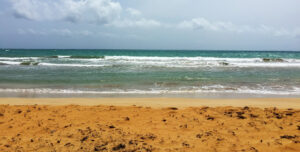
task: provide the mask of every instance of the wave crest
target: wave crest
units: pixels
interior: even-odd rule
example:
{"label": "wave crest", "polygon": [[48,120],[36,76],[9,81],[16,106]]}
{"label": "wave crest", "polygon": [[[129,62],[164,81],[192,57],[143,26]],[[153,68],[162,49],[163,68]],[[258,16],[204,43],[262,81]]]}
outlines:
{"label": "wave crest", "polygon": [[205,57],[157,57],[135,56],[50,56],[48,57],[0,57],[0,62],[4,64],[15,65],[17,61],[19,64],[23,62],[28,60],[41,63],[38,65],[49,66],[80,66],[84,67],[89,66],[113,66],[111,67],[120,66],[124,66],[133,67],[131,66],[140,67],[148,67],[177,68],[191,68],[214,67],[275,67],[287,67],[300,68],[300,59],[263,58],[227,58]]}

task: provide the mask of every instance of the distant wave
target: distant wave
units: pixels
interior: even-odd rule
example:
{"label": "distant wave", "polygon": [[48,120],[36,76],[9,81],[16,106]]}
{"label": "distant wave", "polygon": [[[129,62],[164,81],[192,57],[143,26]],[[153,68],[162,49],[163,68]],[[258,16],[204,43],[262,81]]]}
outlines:
{"label": "distant wave", "polygon": [[145,65],[149,65],[165,67],[221,67],[299,67],[300,69],[300,60],[298,59],[277,59],[255,58],[227,58],[205,57],[148,57],[126,56],[107,56],[105,59],[108,61],[112,61],[116,63],[129,64]]}
{"label": "distant wave", "polygon": [[106,57],[104,56],[80,56],[76,55],[68,56],[63,56],[56,55],[52,56],[47,56],[44,58],[68,58],[83,59],[103,59]]}
{"label": "distant wave", "polygon": [[41,63],[38,65],[47,66],[59,66],[74,67],[104,67],[107,65],[102,65],[96,64],[92,65],[94,64],[61,64],[47,63]]}
{"label": "distant wave", "polygon": [[69,56],[62,56],[57,55],[53,56],[48,56],[44,58],[68,58],[83,59],[103,59],[106,57],[104,56],[75,56],[77,55]]}
{"label": "distant wave", "polygon": [[12,65],[16,65],[25,62],[38,62],[40,66],[80,66],[84,67],[88,66],[92,67],[111,66],[123,65],[141,67],[145,67],[180,68],[190,68],[213,67],[275,67],[287,67],[300,68],[300,59],[295,59],[287,58],[283,59],[279,58],[228,58],[206,57],[156,57],[134,56],[71,56],[61,56],[57,56],[41,57],[0,57],[0,62],[6,64]]}
{"label": "distant wave", "polygon": [[35,60],[41,58],[39,57],[0,57],[0,61],[3,60]]}
{"label": "distant wave", "polygon": [[0,61],[0,66],[3,65],[3,66],[6,65],[24,65],[33,66],[31,65],[38,66],[52,66],[61,67],[59,66],[64,67],[104,67],[109,65],[90,64],[60,64],[50,63],[46,63],[30,62],[22,62],[6,61]]}
{"label": "distant wave", "polygon": [[74,58],[83,59],[103,59],[106,57],[102,56],[70,56],[70,58]]}

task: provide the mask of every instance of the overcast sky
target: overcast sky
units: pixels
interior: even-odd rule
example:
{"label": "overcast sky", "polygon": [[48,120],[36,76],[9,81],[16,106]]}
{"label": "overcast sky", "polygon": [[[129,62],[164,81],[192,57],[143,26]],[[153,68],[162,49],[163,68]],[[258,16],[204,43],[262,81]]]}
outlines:
{"label": "overcast sky", "polygon": [[241,49],[246,50],[300,50],[300,0],[294,0],[185,0],[0,0],[0,48],[66,48],[111,49],[216,49],[237,50]]}

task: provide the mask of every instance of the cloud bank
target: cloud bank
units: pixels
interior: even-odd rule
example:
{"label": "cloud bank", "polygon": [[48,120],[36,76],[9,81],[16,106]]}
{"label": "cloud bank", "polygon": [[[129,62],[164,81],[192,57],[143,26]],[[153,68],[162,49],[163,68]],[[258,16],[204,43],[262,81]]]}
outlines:
{"label": "cloud bank", "polygon": [[142,18],[141,19],[133,20],[128,19],[117,21],[116,21],[109,25],[111,25],[117,27],[157,27],[161,26],[161,23],[155,20],[148,19]]}
{"label": "cloud bank", "polygon": [[126,11],[130,16],[135,18],[123,18],[121,17],[123,9],[120,3],[109,0],[59,0],[55,1],[47,0],[42,1],[40,0],[10,0],[14,13],[14,17],[25,19],[37,21],[46,21],[44,20],[56,21],[60,20],[75,23],[87,23],[101,25],[107,25],[119,27],[134,27],[132,26],[144,27],[159,26],[160,24],[159,22],[152,19],[147,19],[142,17],[140,11],[132,8],[127,8]]}
{"label": "cloud bank", "polygon": [[135,16],[140,16],[142,13],[138,10],[131,8],[127,8],[126,10],[130,15]]}
{"label": "cloud bank", "polygon": [[40,0],[9,0],[11,3],[15,17],[35,21],[64,21],[74,23],[103,25],[108,27],[127,28],[132,28],[136,27],[145,28],[153,27],[178,28],[184,30],[192,29],[193,30],[203,30],[213,32],[245,33],[265,34],[268,35],[284,37],[293,37],[300,38],[300,28],[289,29],[283,28],[276,28],[265,25],[254,26],[244,25],[238,25],[228,21],[227,22],[221,21],[211,21],[205,18],[194,18],[190,20],[187,20],[176,23],[170,24],[152,19],[145,18],[140,10],[129,8],[123,9],[120,3],[112,0]]}
{"label": "cloud bank", "polygon": [[21,29],[21,28],[16,31],[20,34],[27,34],[36,35],[47,36],[51,35],[68,36],[77,36],[75,35],[82,36],[91,36],[96,34],[92,32],[87,30],[73,31],[67,28],[59,29],[55,28],[48,30],[38,30],[30,28],[28,29]]}
{"label": "cloud bank", "polygon": [[119,3],[108,0],[62,0],[54,1],[46,0],[42,1],[38,0],[11,0],[14,11],[14,16],[18,18],[22,18],[32,20],[39,20],[37,21],[46,20],[62,20],[72,22],[87,22],[101,24],[105,24],[110,22],[119,18],[122,8]]}
{"label": "cloud bank", "polygon": [[300,28],[296,28],[291,30],[285,29],[286,28],[276,29],[276,28],[264,25],[256,26],[258,27],[253,27],[245,25],[236,25],[230,22],[226,22],[220,21],[216,22],[212,22],[204,18],[195,18],[193,19],[184,21],[178,24],[178,27],[181,29],[205,30],[210,31],[219,32],[223,32],[244,33],[251,33],[266,34],[270,34],[274,36],[280,36],[297,37],[297,39],[300,35]]}
{"label": "cloud bank", "polygon": [[145,38],[134,34],[121,34],[106,32],[101,32],[86,30],[73,30],[66,28],[54,28],[46,30],[38,30],[30,28],[26,29],[21,28],[17,29],[18,34],[22,35],[41,36],[52,36],[69,37],[67,38],[74,37],[100,37],[114,39],[142,39]]}

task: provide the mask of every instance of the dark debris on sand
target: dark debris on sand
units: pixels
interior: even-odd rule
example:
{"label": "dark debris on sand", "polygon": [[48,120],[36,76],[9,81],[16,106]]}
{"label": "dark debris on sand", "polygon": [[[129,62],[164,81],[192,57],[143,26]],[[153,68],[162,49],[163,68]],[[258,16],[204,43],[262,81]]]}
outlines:
{"label": "dark debris on sand", "polygon": [[[264,148],[289,146],[289,144],[300,144],[299,137],[295,132],[299,132],[300,126],[297,117],[299,117],[299,111],[291,109],[287,110],[273,108],[259,109],[261,108],[244,107],[238,108],[234,107],[222,108],[203,107],[197,108],[180,109],[173,107],[163,109],[154,117],[152,114],[157,111],[153,108],[134,107],[132,113],[117,113],[123,107],[107,107],[103,106],[104,111],[108,111],[109,119],[103,119],[102,113],[90,115],[91,118],[84,118],[79,122],[73,121],[69,118],[74,116],[73,120],[77,120],[79,115],[69,115],[66,111],[59,113],[49,107],[37,106],[29,106],[23,109],[18,107],[10,109],[5,107],[6,112],[0,109],[0,127],[5,126],[5,130],[10,131],[21,125],[25,131],[23,132],[19,130],[9,138],[9,135],[0,137],[0,151],[30,151],[27,149],[34,149],[38,151],[43,148],[48,148],[44,151],[126,151],[130,152],[137,151],[222,151],[264,151]],[[43,120],[39,115],[48,110],[49,117]],[[270,127],[278,133],[271,136],[268,133]],[[35,123],[30,124],[23,121],[36,119]],[[35,129],[40,133],[25,134]],[[80,109],[80,113],[83,113],[85,109]],[[247,139],[256,141],[248,142]],[[36,112],[38,115],[31,115]],[[17,149],[23,146],[23,149]],[[11,113],[12,117],[8,118]],[[87,107],[86,111],[90,111]]]}

